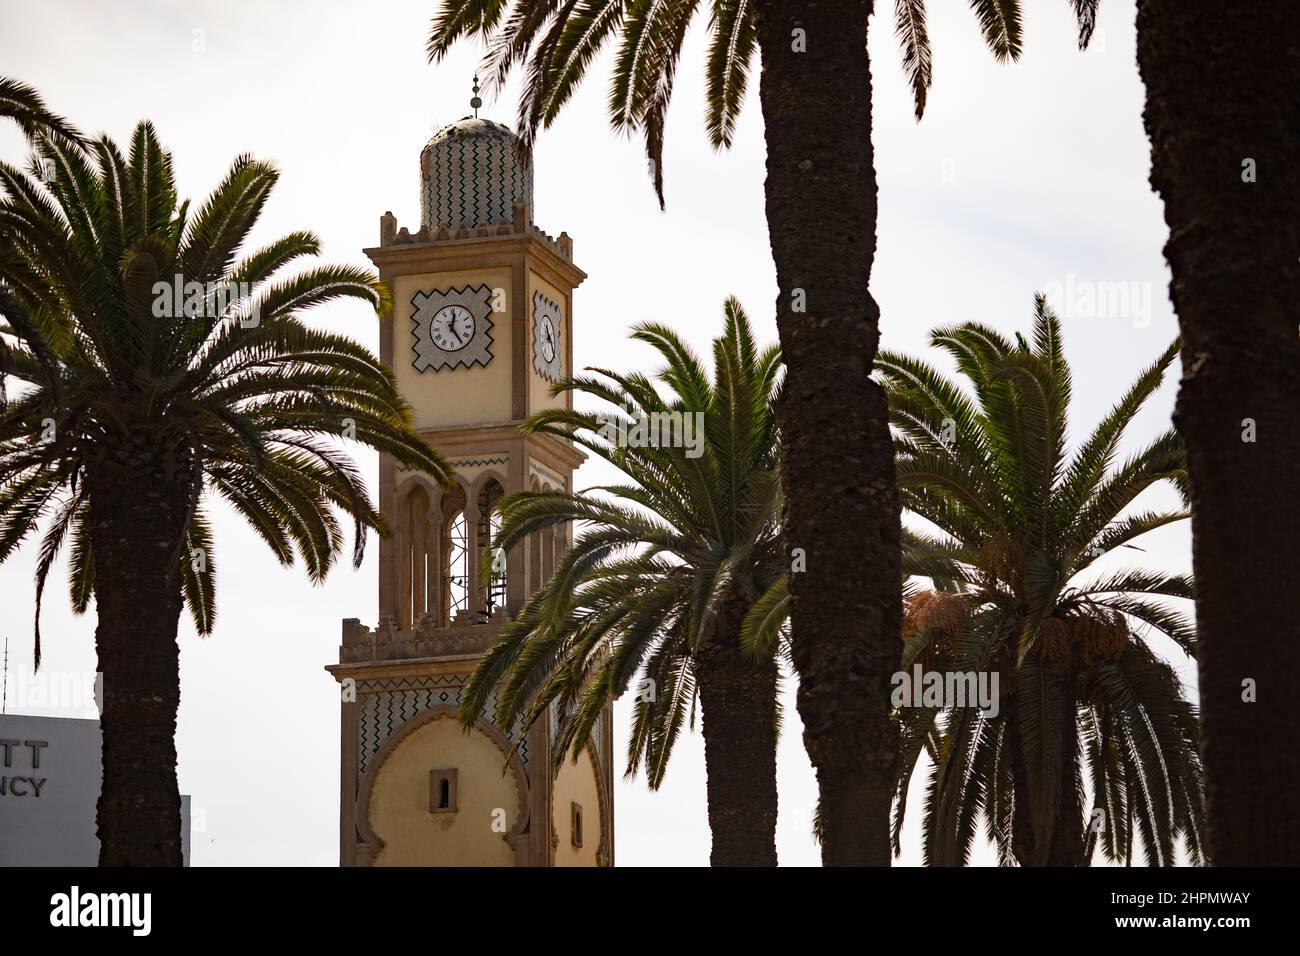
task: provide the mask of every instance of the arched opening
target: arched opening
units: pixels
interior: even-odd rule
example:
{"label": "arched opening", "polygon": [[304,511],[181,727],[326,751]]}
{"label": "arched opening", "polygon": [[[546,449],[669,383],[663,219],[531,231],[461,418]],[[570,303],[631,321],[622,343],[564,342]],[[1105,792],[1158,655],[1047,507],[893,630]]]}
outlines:
{"label": "arched opening", "polygon": [[443,531],[441,552],[443,556],[442,573],[443,580],[441,617],[444,624],[451,624],[459,613],[469,608],[469,538],[465,507],[466,503],[465,492],[459,484],[455,484],[443,496]]}
{"label": "arched opening", "polygon": [[424,614],[430,612],[431,576],[435,567],[435,552],[432,547],[430,523],[430,495],[422,485],[416,485],[406,496],[402,513],[402,522],[404,547],[401,554],[400,627],[407,628],[414,626]]}
{"label": "arched opening", "polygon": [[[477,501],[478,520],[477,537],[479,548],[485,551],[493,547],[493,543],[501,528],[500,500],[505,495],[501,484],[495,479],[489,479],[480,490]],[[490,569],[484,582],[480,588],[480,608],[484,618],[490,618],[505,606],[507,597],[507,560],[504,552],[497,553],[494,549],[490,556]]]}

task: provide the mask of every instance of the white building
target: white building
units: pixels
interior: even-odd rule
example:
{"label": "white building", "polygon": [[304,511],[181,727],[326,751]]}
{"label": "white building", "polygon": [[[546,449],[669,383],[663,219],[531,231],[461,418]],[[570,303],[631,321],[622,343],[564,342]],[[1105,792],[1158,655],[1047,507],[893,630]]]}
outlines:
{"label": "white building", "polygon": [[[100,847],[96,832],[96,808],[101,782],[101,738],[98,721],[91,719],[0,714],[0,866],[96,866]],[[189,861],[190,797],[182,796],[182,847],[186,866]]]}

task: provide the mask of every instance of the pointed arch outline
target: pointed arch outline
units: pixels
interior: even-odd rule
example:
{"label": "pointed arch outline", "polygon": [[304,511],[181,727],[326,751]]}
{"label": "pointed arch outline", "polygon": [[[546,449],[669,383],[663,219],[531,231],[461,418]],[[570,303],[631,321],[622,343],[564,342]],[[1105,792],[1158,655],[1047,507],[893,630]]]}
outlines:
{"label": "pointed arch outline", "polygon": [[[369,848],[368,858],[373,862],[386,844],[376,833],[370,819],[370,806],[374,784],[387,759],[405,739],[426,725],[440,719],[457,719],[458,709],[455,705],[440,704],[423,711],[402,723],[384,742],[370,760],[358,788],[357,809],[357,827],[361,842]],[[505,760],[504,772],[512,773],[515,781],[519,809],[517,823],[502,837],[518,855],[531,822],[531,810],[527,773],[519,756],[497,727],[480,716],[472,729],[480,731],[500,750]]]}

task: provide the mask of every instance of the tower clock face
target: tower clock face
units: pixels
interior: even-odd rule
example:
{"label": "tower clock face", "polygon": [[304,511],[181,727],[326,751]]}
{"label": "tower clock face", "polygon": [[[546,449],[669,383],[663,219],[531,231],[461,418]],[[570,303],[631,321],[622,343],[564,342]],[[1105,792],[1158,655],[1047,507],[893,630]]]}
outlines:
{"label": "tower clock face", "polygon": [[541,320],[540,327],[540,348],[543,359],[548,363],[554,362],[557,353],[555,328],[551,315],[544,315]]}
{"label": "tower clock face", "polygon": [[441,349],[447,352],[455,352],[461,350],[472,340],[476,327],[475,317],[461,305],[449,305],[440,309],[431,320],[429,330],[432,341]]}
{"label": "tower clock face", "polygon": [[411,302],[413,368],[421,372],[487,366],[492,360],[493,290],[486,285],[415,292]]}
{"label": "tower clock face", "polygon": [[538,291],[534,293],[533,310],[533,366],[539,375],[553,383],[561,379],[563,349],[561,339],[563,324],[563,312],[561,306]]}

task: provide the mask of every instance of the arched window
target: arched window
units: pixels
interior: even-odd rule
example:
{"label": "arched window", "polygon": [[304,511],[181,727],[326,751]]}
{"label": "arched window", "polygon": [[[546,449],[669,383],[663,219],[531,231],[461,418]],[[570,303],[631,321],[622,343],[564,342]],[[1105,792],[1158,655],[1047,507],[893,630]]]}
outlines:
{"label": "arched window", "polygon": [[423,486],[416,485],[406,497],[402,516],[404,548],[401,555],[400,627],[413,627],[422,615],[430,611],[429,600],[431,585],[430,575],[433,569],[433,553],[429,536],[429,494]]}
{"label": "arched window", "polygon": [[468,530],[465,513],[465,494],[463,488],[456,484],[443,495],[443,535],[441,553],[444,557],[442,572],[443,581],[442,618],[448,624],[454,622],[457,614],[469,607],[469,553]]}
{"label": "arched window", "polygon": [[430,770],[430,812],[435,813],[453,813],[457,811],[458,803],[457,785],[458,779],[458,770],[454,769]]}
{"label": "arched window", "polygon": [[[501,528],[500,501],[504,494],[502,486],[494,479],[489,479],[481,489],[477,500],[479,520],[477,535],[479,547],[484,550],[490,549]],[[489,618],[506,605],[507,589],[506,555],[493,552],[490,571],[480,590],[481,595],[480,608],[485,618]]]}

